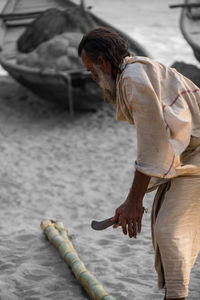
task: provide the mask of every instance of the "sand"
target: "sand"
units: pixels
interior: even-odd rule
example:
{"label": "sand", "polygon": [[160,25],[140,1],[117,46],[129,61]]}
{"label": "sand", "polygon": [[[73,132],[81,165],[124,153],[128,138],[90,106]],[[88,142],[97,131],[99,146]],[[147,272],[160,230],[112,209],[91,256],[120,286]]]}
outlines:
{"label": "sand", "polygon": [[[100,219],[112,216],[116,207],[125,197],[132,178],[135,153],[135,130],[126,123],[122,124],[115,122],[113,116],[105,115],[102,110],[95,114],[77,114],[74,119],[70,119],[69,115],[57,106],[40,100],[29,95],[10,79],[1,78],[0,120],[1,124],[1,152],[0,156],[1,166],[0,176],[1,180],[1,246],[0,285],[2,299],[82,299],[87,298],[69,270],[62,261],[56,251],[45,239],[39,228],[40,221],[47,218],[61,218],[68,229],[77,250],[88,268],[117,299],[138,298],[133,295],[143,287],[152,292],[153,278],[147,281],[141,279],[147,277],[147,271],[151,275],[153,267],[153,260],[149,227],[149,213],[145,218],[147,222],[144,226],[143,235],[136,241],[124,238],[119,230],[109,229],[103,232],[95,232],[90,227],[91,218]],[[150,207],[150,202],[145,204]]]}
{"label": "sand", "polygon": [[[9,78],[2,77],[0,83],[1,98],[0,105],[0,134],[1,142],[0,161],[1,165],[0,172],[1,196],[0,212],[1,220],[1,238],[0,251],[1,255],[0,270],[0,289],[1,299],[87,299],[86,294],[78,284],[71,272],[59,256],[56,249],[50,245],[40,230],[39,226],[41,220],[50,218],[62,220],[67,228],[75,247],[86,266],[98,279],[111,294],[120,300],[131,299],[162,299],[162,293],[156,290],[156,276],[153,265],[153,254],[150,231],[150,213],[153,195],[149,194],[144,203],[149,209],[149,213],[143,218],[143,231],[136,241],[122,235],[120,229],[115,230],[111,228],[101,232],[95,232],[89,227],[92,219],[101,219],[112,216],[116,207],[123,201],[130,186],[134,169],[134,160],[136,156],[136,139],[134,127],[124,123],[117,123],[114,119],[114,112],[106,106],[96,113],[78,114],[72,119],[67,112],[57,105],[42,101],[28,93]],[[199,299],[199,269],[200,261],[199,259],[192,275],[189,299],[195,300]]]}
{"label": "sand", "polygon": [[[150,194],[144,199],[144,204],[150,211],[143,217],[143,230],[136,240],[123,236],[120,229],[114,230],[110,228],[99,233],[90,228],[91,219],[102,219],[112,216],[115,210],[125,199],[133,177],[136,154],[136,133],[134,127],[126,123],[119,123],[115,121],[114,111],[106,104],[96,113],[76,113],[74,118],[70,117],[67,111],[60,106],[40,99],[28,92],[9,77],[1,76],[0,81],[0,181],[1,189],[0,216],[1,220],[0,231],[0,300],[31,300],[35,299],[76,300],[88,299],[87,295],[80,286],[70,270],[60,257],[57,251],[46,239],[40,228],[40,221],[47,219],[61,219],[68,230],[74,245],[85,265],[97,278],[108,292],[118,300],[136,299],[141,300],[147,299],[158,300],[163,298],[163,292],[157,290],[156,275],[154,268],[154,260],[150,230],[150,213],[154,194]],[[192,272],[189,295],[188,300],[198,300],[200,296],[199,280],[200,257]],[[155,56],[162,60],[163,50],[158,46]],[[145,33],[140,25],[137,30],[142,33],[144,38]],[[150,25],[148,16],[145,31]],[[180,48],[179,53],[183,42],[178,38]],[[142,6],[137,5],[137,10],[141,11]],[[191,64],[195,61],[191,53]],[[122,19],[122,29],[126,25]],[[167,53],[163,57],[167,62]],[[178,57],[173,56],[173,62]],[[156,29],[152,24],[151,30]],[[183,59],[182,53],[178,58]],[[157,22],[161,22],[162,16]],[[169,51],[174,50],[166,47]]]}

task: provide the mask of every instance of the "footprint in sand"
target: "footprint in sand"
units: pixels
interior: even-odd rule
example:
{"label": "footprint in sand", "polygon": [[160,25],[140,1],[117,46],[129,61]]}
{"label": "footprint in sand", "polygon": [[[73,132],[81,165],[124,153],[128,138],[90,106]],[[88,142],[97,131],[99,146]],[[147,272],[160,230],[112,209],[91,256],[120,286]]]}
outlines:
{"label": "footprint in sand", "polygon": [[21,234],[17,236],[16,235],[14,239],[17,241],[24,242],[30,242],[30,240],[35,240],[33,239],[37,238],[37,236],[32,234]]}
{"label": "footprint in sand", "polygon": [[14,269],[16,265],[13,263],[4,263],[0,265],[0,271],[9,271],[13,272],[13,267]]}

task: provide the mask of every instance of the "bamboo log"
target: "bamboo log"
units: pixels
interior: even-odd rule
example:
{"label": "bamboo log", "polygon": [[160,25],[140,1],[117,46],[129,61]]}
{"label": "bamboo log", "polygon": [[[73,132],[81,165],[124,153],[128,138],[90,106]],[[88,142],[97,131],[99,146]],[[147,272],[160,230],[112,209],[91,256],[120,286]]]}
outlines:
{"label": "bamboo log", "polygon": [[66,229],[64,227],[63,223],[60,221],[47,220],[42,222],[40,226],[43,231],[48,238],[51,243],[57,248],[60,254],[64,260],[70,267],[75,276],[86,291],[91,299],[96,300],[116,300],[106,292],[103,287],[95,277],[88,271],[83,263],[80,259],[70,239]]}

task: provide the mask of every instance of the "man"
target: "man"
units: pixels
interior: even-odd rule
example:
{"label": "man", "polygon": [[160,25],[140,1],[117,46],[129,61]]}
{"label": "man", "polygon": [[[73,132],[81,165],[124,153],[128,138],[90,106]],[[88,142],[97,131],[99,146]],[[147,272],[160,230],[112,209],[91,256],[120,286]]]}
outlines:
{"label": "man", "polygon": [[187,295],[191,269],[197,257],[200,246],[200,89],[174,69],[166,67],[146,57],[132,57],[127,49],[126,43],[119,35],[108,28],[98,28],[84,35],[80,43],[78,51],[86,68],[92,73],[92,77],[103,90],[104,99],[115,105],[117,120],[122,121],[128,121],[131,125],[135,124],[137,135],[137,159],[135,163],[135,172],[134,179],[126,200],[121,206],[117,208],[113,219],[116,223],[115,227],[122,226],[123,233],[136,238],[137,234],[141,232],[141,224],[143,213],[143,197],[146,192],[158,187],[152,210],[152,236],[155,253],[155,265],[158,276],[159,288],[165,287],[165,299],[185,299]]}

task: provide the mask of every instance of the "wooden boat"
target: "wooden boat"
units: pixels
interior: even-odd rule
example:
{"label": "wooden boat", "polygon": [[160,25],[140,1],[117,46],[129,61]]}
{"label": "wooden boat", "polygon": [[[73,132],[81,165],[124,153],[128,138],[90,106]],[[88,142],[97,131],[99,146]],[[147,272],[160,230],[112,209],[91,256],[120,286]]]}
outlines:
{"label": "wooden boat", "polygon": [[87,14],[92,20],[96,27],[103,26],[112,28],[125,38],[129,44],[129,50],[135,55],[147,56],[148,55],[141,45],[119,30],[115,28],[95,15],[85,8],[83,1],[78,5],[68,0],[4,0],[6,2],[1,14],[0,15],[0,45],[1,49],[0,56],[0,62],[3,68],[16,80],[21,84],[40,97],[46,99],[64,103],[69,108],[72,113],[74,109],[82,110],[83,109],[95,109],[101,100],[101,94],[96,84],[92,82],[90,73],[86,71],[82,68],[73,70],[68,70],[64,72],[60,72],[53,70],[42,70],[37,67],[29,67],[22,65],[16,64],[16,57],[17,49],[16,45],[19,38],[31,22],[42,13],[48,9],[55,8],[62,10],[65,10],[71,8],[77,8],[85,10]]}
{"label": "wooden boat", "polygon": [[198,61],[200,61],[200,0],[185,0],[184,4],[182,6],[182,10],[180,20],[180,27],[183,35],[186,40],[191,47],[192,47],[194,54]]}

